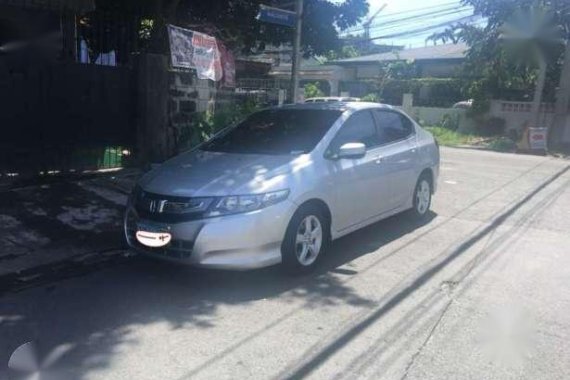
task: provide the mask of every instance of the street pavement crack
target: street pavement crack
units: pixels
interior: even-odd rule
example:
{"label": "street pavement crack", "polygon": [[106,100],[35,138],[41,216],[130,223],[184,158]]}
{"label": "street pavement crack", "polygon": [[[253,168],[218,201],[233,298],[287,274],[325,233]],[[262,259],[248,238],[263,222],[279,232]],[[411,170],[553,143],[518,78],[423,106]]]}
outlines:
{"label": "street pavement crack", "polygon": [[418,348],[416,352],[412,356],[410,360],[406,366],[403,374],[400,380],[404,380],[408,378],[408,373],[415,363],[415,362],[434,334],[453,302],[453,299],[450,299],[440,314],[440,315],[430,330],[426,338]]}

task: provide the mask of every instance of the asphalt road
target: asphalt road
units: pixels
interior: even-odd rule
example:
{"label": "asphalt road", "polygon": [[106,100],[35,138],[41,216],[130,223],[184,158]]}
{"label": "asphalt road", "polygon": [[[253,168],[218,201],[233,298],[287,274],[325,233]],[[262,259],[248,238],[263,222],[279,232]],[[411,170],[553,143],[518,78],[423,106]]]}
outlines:
{"label": "asphalt road", "polygon": [[107,269],[10,294],[0,298],[0,379],[7,375],[6,364],[14,348],[28,341],[37,342],[44,359],[49,351],[60,356],[52,368],[59,371],[57,379],[243,379],[248,378],[387,379],[570,379],[570,181],[569,160],[462,150],[444,149],[440,183],[429,222],[417,225],[398,215],[335,242],[318,273],[292,279],[274,268],[244,273],[217,272],[175,267],[134,259]]}

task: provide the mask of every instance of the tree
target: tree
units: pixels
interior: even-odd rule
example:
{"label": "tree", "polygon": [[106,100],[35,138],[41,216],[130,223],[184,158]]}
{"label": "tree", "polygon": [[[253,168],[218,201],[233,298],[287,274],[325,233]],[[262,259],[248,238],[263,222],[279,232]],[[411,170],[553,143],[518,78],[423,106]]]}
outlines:
{"label": "tree", "polygon": [[[560,29],[562,38],[568,39],[570,35],[570,8],[567,0],[462,0],[464,4],[473,6],[474,12],[487,18],[487,26],[481,27],[465,24],[459,24],[441,33],[432,35],[429,39],[455,42],[466,42],[469,46],[466,58],[465,75],[471,79],[470,83],[465,92],[475,100],[474,111],[486,111],[488,98],[496,97],[515,100],[529,100],[532,96],[533,88],[536,89],[540,71],[540,61],[528,54],[522,54],[520,49],[510,49],[500,38],[503,29],[516,13],[524,10],[529,13],[531,9],[550,9],[552,13],[548,22]],[[562,46],[541,46],[546,62],[551,63],[545,74],[544,96],[551,101],[554,97],[554,90],[557,86],[563,52]],[[529,25],[525,25],[522,30],[529,30]],[[531,45],[534,41],[528,40]]]}
{"label": "tree", "polygon": [[308,83],[304,86],[304,90],[305,94],[304,95],[306,99],[310,98],[321,97],[325,96],[325,95],[321,89],[320,89],[318,81],[314,83]]}
{"label": "tree", "polygon": [[[213,0],[207,1],[185,0],[96,0],[96,12],[85,16],[86,20],[96,20],[96,13],[113,12],[137,16],[134,20],[136,33],[142,40],[140,46],[146,46],[149,51],[164,53],[168,50],[165,24],[172,24],[207,33],[220,39],[232,50],[238,49],[244,52],[263,51],[267,44],[289,43],[292,39],[292,28],[259,22],[256,18],[260,5],[272,2],[261,0]],[[303,53],[321,55],[340,48],[339,32],[357,24],[368,12],[367,0],[346,0],[342,2],[328,0],[305,0],[302,40]],[[278,7],[281,2],[274,2]]]}
{"label": "tree", "polygon": [[548,62],[546,58],[547,55],[545,51],[554,43],[561,43],[559,37],[561,34],[561,29],[553,21],[553,13],[545,7],[539,7],[533,4],[530,8],[516,11],[511,20],[505,23],[500,29],[501,33],[499,38],[508,42],[507,48],[513,49],[518,53],[529,56],[538,64],[539,68],[536,82],[532,108],[534,125],[538,127],[539,121],[539,113],[545,82]]}

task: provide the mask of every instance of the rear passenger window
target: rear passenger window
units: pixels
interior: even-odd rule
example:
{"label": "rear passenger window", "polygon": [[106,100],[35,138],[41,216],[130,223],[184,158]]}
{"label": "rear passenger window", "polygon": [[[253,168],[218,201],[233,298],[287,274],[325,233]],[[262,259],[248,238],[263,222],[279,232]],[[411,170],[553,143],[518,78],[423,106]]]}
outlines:
{"label": "rear passenger window", "polygon": [[413,125],[411,121],[403,115],[397,112],[394,112],[377,110],[376,113],[378,120],[380,140],[382,144],[391,142],[403,139],[409,136],[413,130]]}
{"label": "rear passenger window", "polygon": [[360,142],[365,144],[367,148],[370,148],[379,145],[379,141],[374,120],[370,111],[365,110],[354,113],[347,119],[329,146],[329,152],[335,154],[343,144],[351,142]]}

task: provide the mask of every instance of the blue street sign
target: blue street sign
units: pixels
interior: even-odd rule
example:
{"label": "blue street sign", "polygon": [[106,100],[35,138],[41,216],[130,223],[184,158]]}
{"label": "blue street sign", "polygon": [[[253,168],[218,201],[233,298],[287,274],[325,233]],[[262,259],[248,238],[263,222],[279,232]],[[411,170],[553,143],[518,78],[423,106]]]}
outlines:
{"label": "blue street sign", "polygon": [[257,20],[264,22],[282,25],[290,27],[294,27],[296,20],[296,13],[291,11],[270,7],[264,5],[260,5],[260,10],[257,16]]}

